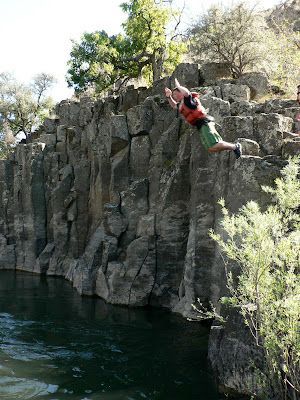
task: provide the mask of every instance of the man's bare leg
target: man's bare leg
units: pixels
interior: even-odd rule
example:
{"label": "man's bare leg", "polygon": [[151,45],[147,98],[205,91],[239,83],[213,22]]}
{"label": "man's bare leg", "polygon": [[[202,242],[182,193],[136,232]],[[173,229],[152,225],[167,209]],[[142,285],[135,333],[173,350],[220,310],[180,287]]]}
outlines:
{"label": "man's bare leg", "polygon": [[236,144],[231,143],[223,141],[220,141],[208,149],[208,152],[212,153],[219,152],[227,150],[232,150],[232,151],[236,149]]}
{"label": "man's bare leg", "polygon": [[223,141],[219,141],[219,142],[209,148],[208,147],[208,152],[212,153],[216,153],[227,150],[232,151],[234,152],[237,159],[241,157],[242,153],[242,148],[240,143],[231,143]]}

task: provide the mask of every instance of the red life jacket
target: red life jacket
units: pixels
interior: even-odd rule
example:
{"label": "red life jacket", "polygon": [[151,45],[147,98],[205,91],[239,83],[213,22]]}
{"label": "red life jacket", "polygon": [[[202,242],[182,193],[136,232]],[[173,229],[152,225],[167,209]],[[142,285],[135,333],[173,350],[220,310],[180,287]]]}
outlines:
{"label": "red life jacket", "polygon": [[197,105],[197,109],[192,109],[186,106],[183,100],[179,106],[179,113],[182,114],[186,121],[192,125],[196,125],[197,120],[202,119],[207,117],[207,115],[204,108],[201,104],[199,98],[199,94],[195,92],[191,92],[191,94],[194,100]]}

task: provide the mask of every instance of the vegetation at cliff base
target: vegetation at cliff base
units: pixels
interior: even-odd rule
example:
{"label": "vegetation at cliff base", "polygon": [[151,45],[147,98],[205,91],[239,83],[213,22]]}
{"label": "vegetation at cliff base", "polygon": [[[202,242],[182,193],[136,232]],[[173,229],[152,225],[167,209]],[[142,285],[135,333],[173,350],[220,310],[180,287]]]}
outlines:
{"label": "vegetation at cliff base", "polygon": [[[285,399],[294,399],[299,398],[300,390],[300,212],[300,196],[299,159],[292,159],[282,171],[282,177],[275,180],[275,188],[263,187],[263,190],[271,195],[272,201],[264,212],[255,201],[250,201],[236,214],[231,215],[221,199],[223,215],[221,226],[223,233],[219,234],[211,232],[212,238],[216,240],[223,254],[227,257],[225,262],[226,268],[227,282],[231,297],[226,299],[226,303],[238,307],[253,336],[256,345],[260,347],[266,363],[262,376],[266,398]],[[231,272],[234,264],[238,265],[240,271],[238,277]]]}

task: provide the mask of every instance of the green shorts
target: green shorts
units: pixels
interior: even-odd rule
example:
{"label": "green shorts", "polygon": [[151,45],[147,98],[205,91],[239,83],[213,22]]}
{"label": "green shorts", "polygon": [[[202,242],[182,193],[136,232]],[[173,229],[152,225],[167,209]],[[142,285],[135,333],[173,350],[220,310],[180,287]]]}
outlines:
{"label": "green shorts", "polygon": [[201,125],[203,126],[199,127],[201,128],[198,128],[200,135],[200,139],[202,144],[206,150],[213,146],[219,142],[222,141],[222,138],[217,131],[215,127],[215,123],[212,121]]}

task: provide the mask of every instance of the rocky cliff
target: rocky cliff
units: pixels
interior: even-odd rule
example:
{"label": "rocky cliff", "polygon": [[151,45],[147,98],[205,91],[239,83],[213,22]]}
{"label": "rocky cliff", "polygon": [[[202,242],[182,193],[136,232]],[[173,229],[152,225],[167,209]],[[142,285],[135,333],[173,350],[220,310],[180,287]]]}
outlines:
{"label": "rocky cliff", "polygon": [[[247,199],[257,199],[264,203],[259,185],[270,184],[278,174],[284,158],[300,149],[300,142],[293,142],[288,138],[296,103],[277,101],[260,104],[249,101],[250,90],[248,86],[222,83],[209,87],[201,100],[215,118],[224,139],[231,141],[242,138],[245,154],[238,162],[230,152],[211,156],[201,148],[197,131],[183,123],[170,108],[162,95],[163,86],[171,84],[173,77],[162,80],[152,89],[129,89],[123,95],[94,102],[86,97],[79,102],[64,101],[57,105],[55,117],[46,120],[34,142],[30,144],[20,144],[11,158],[0,163],[0,267],[62,276],[70,280],[81,294],[99,296],[111,303],[138,306],[150,305],[164,307],[184,315],[191,314],[191,303],[198,299],[216,302],[224,290],[223,267],[220,262],[214,244],[208,236],[208,230],[217,226],[219,215],[217,200],[223,196],[232,211],[236,211]],[[180,65],[174,74],[188,86],[197,87],[199,76],[197,64]]]}
{"label": "rocky cliff", "polygon": [[[164,85],[171,86],[174,79],[170,77],[158,82],[150,89],[129,89],[120,96],[97,101],[86,98],[76,101],[64,101],[57,105],[55,116],[46,120],[33,143],[18,145],[10,160],[0,161],[0,268],[25,270],[43,274],[63,276],[71,282],[82,295],[98,295],[109,303],[136,306],[149,305],[168,308],[185,316],[193,315],[191,305],[198,297],[203,302],[216,302],[226,291],[223,265],[215,245],[207,234],[210,228],[217,230],[220,212],[216,202],[222,197],[233,212],[250,199],[258,200],[262,205],[268,200],[260,189],[261,185],[272,184],[289,155],[300,153],[300,141],[293,140],[289,133],[293,128],[293,116],[298,109],[295,101],[274,100],[261,104],[250,101],[251,81],[235,84],[217,79],[202,97],[203,104],[215,118],[220,132],[227,141],[241,140],[245,154],[237,161],[232,153],[210,154],[202,150],[197,131],[181,121],[170,107],[162,94]],[[211,361],[225,386],[240,390],[241,382],[247,378],[242,374],[239,353],[243,338],[235,339],[235,354],[226,351],[229,331],[216,327],[211,346]],[[179,65],[174,75],[187,86],[197,88],[203,76],[194,64]],[[240,380],[233,379],[234,373],[224,373],[226,362],[232,364],[232,371],[239,371]]]}

